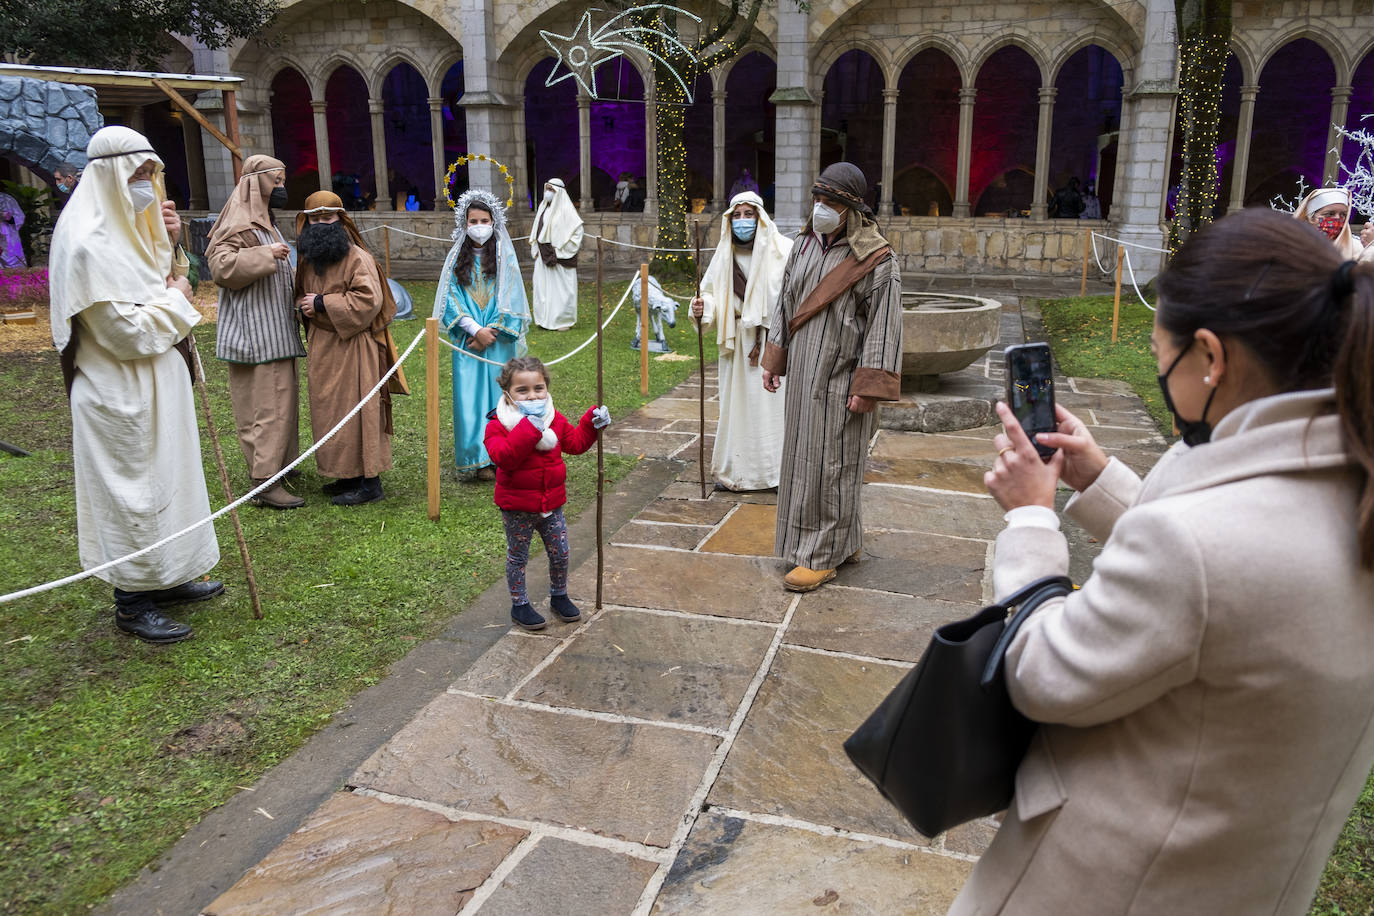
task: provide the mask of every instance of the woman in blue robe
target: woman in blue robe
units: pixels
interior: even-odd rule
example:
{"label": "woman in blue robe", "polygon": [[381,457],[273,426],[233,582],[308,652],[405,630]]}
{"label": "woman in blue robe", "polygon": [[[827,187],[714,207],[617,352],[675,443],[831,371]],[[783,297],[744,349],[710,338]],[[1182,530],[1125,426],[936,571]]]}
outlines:
{"label": "woman in blue robe", "polygon": [[493,194],[484,190],[469,190],[459,197],[455,209],[454,244],[449,253],[436,295],[434,313],[458,350],[452,353],[455,466],[463,479],[490,480],[495,476],[483,442],[488,413],[494,409],[502,393],[496,381],[502,366],[512,358],[526,354],[525,330],[530,317],[522,274],[506,228],[505,207]]}

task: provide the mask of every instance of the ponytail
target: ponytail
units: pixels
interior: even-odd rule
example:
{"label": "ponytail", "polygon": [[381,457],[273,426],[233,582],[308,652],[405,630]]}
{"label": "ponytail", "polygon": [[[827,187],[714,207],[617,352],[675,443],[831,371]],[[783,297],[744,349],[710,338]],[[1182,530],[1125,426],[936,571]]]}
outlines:
{"label": "ponytail", "polygon": [[1348,318],[1343,324],[1343,339],[1333,367],[1333,376],[1337,405],[1347,450],[1364,471],[1364,482],[1358,505],[1358,536],[1362,566],[1374,570],[1374,263],[1367,262],[1346,262],[1339,270],[1345,273],[1344,282],[1339,274],[1333,280],[1333,305]]}

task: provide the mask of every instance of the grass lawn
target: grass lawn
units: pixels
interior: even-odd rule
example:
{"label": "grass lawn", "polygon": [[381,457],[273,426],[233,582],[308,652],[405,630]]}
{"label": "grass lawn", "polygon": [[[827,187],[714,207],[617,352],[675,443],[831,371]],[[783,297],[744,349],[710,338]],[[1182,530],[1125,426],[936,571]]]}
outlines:
{"label": "grass lawn", "polygon": [[[1111,343],[1112,298],[1106,295],[1042,301],[1043,320],[1056,356],[1064,372],[1071,376],[1120,379],[1129,382],[1146,403],[1166,437],[1173,425],[1164,405],[1157,381],[1158,368],[1149,351],[1149,338],[1154,316],[1136,300],[1123,298],[1117,345]],[[1310,913],[1322,916],[1371,916],[1374,912],[1374,775],[1370,776],[1331,856]]]}
{"label": "grass lawn", "polygon": [[[177,615],[197,628],[194,640],[169,647],[151,647],[114,630],[110,587],[93,579],[0,607],[0,851],[0,912],[83,912],[126,882],[203,815],[301,745],[358,691],[377,681],[397,658],[439,630],[503,573],[505,543],[489,485],[460,483],[447,469],[442,484],[442,519],[434,524],[426,516],[423,346],[405,364],[413,396],[395,399],[394,470],[383,475],[385,501],[351,510],[332,507],[321,495],[312,460],[297,488],[309,505],[288,513],[246,507],[240,513],[252,553],[266,620],[253,620],[231,524],[217,525],[222,559],[214,574],[230,587],[226,597]],[[0,452],[0,595],[78,571],[68,410],[55,351],[18,352],[0,340],[0,439],[33,452],[23,459]],[[628,349],[635,321],[627,306],[606,333],[605,389],[613,420],[640,406],[637,352]],[[249,484],[235,437],[224,365],[213,359],[214,327],[206,324],[197,331],[224,451],[238,494]],[[575,419],[595,396],[595,345],[554,369],[552,390],[559,408]],[[534,330],[530,352],[551,359],[584,341],[595,324],[593,286],[583,284],[577,328],[561,334]],[[684,379],[696,368],[694,331],[684,320],[668,339],[689,361],[651,362],[651,399]],[[595,502],[594,456],[569,458],[569,515]],[[443,468],[452,469],[449,350],[444,349],[440,372]],[[212,449],[201,441],[212,506],[223,505]],[[430,313],[435,283],[407,283],[421,317]],[[394,333],[402,351],[424,328],[420,320],[396,323]],[[607,480],[618,480],[633,468],[635,459],[607,454]],[[607,315],[624,288],[606,285]]]}

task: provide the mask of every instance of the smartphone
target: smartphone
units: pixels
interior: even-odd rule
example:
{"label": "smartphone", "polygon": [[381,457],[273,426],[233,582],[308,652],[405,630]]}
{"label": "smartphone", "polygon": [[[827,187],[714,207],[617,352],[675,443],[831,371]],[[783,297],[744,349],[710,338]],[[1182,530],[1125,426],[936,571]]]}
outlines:
{"label": "smartphone", "polygon": [[1055,408],[1052,353],[1047,343],[1030,343],[1008,347],[1005,351],[1006,381],[1006,401],[1043,460],[1048,460],[1056,450],[1040,444],[1035,438],[1037,433],[1057,431]]}

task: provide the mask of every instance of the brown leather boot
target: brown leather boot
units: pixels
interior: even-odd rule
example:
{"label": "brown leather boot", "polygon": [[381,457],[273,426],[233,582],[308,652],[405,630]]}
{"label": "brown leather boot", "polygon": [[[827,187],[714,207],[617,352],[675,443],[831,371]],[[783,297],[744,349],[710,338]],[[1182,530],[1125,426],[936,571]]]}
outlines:
{"label": "brown leather boot", "polygon": [[[305,505],[305,500],[287,492],[279,481],[273,486],[256,497],[252,501],[254,505],[281,510],[298,508]],[[253,482],[255,487],[259,486],[267,479],[258,479]]]}
{"label": "brown leather boot", "polygon": [[836,577],[836,569],[815,570],[802,566],[797,566],[784,577],[784,588],[790,591],[801,592],[808,592],[816,589]]}

